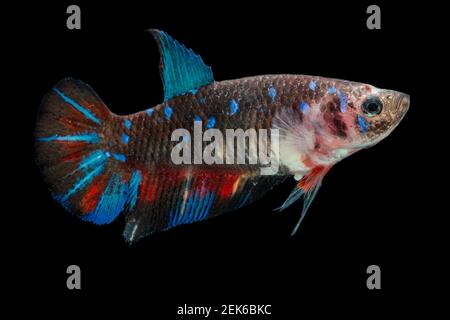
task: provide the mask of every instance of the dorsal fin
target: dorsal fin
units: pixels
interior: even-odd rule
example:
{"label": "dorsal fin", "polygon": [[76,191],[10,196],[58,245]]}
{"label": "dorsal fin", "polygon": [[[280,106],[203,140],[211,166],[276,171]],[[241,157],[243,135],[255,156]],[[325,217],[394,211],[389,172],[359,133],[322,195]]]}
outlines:
{"label": "dorsal fin", "polygon": [[154,29],[150,29],[151,33],[157,41],[161,57],[160,64],[160,74],[163,82],[164,90],[164,102],[175,96],[183,94],[189,91],[208,84],[212,83],[214,80],[211,68],[204,63],[201,57],[172,38],[164,32]]}

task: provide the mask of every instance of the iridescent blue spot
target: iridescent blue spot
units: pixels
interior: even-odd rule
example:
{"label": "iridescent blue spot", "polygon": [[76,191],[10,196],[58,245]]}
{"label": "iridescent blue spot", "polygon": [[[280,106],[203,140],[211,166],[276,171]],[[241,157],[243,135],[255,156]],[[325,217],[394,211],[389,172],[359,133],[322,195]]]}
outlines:
{"label": "iridescent blue spot", "polygon": [[132,124],[132,123],[129,119],[125,119],[124,122],[124,126],[128,129],[130,129]]}
{"label": "iridescent blue spot", "polygon": [[171,118],[173,111],[171,107],[167,105],[166,107],[165,105],[164,112],[165,117],[168,121]]}
{"label": "iridescent blue spot", "polygon": [[236,100],[232,99],[229,104],[230,111],[230,115],[234,115],[239,109],[239,105]]}
{"label": "iridescent blue spot", "polygon": [[194,121],[199,122],[203,121],[202,120],[200,116],[196,115],[195,114]]}
{"label": "iridescent blue spot", "polygon": [[361,128],[362,133],[365,133],[367,130],[367,124],[364,118],[360,115],[358,115],[358,122]]}
{"label": "iridescent blue spot", "polygon": [[275,99],[277,94],[276,89],[272,86],[270,86],[268,90],[268,94],[271,99],[272,99],[272,103]]}
{"label": "iridescent blue spot", "polygon": [[194,95],[198,92],[198,89],[191,89],[189,92]]}
{"label": "iridescent blue spot", "polygon": [[113,156],[116,160],[123,162],[127,161],[126,160],[126,156],[124,154],[114,153]]}
{"label": "iridescent blue spot", "polygon": [[327,94],[332,94],[336,93],[336,89],[333,85],[333,87],[329,87],[327,91],[329,93]]}
{"label": "iridescent blue spot", "polygon": [[148,116],[151,116],[153,114],[154,110],[154,108],[149,108],[149,110],[148,108],[146,112]]}
{"label": "iridescent blue spot", "polygon": [[303,101],[302,101],[300,105],[300,109],[303,114],[306,114],[308,111],[310,107],[309,104]]}
{"label": "iridescent blue spot", "polygon": [[129,140],[129,136],[127,134],[123,133],[122,134],[121,138],[124,143],[127,144],[128,144]]}
{"label": "iridescent blue spot", "polygon": [[315,91],[316,89],[316,81],[312,80],[311,80],[309,84],[309,88],[310,90]]}
{"label": "iridescent blue spot", "polygon": [[37,138],[37,141],[41,141],[45,142],[56,141],[79,142],[85,142],[92,143],[94,144],[99,142],[99,138],[96,132],[92,133],[86,133],[77,135],[73,135],[61,136],[57,135],[46,137]]}
{"label": "iridescent blue spot", "polygon": [[207,128],[209,129],[215,126],[216,120],[214,116],[212,116],[208,119],[207,124]]}
{"label": "iridescent blue spot", "polygon": [[340,103],[340,108],[341,112],[346,112],[347,102],[347,98],[345,94],[342,90],[339,90],[338,95],[339,95]]}

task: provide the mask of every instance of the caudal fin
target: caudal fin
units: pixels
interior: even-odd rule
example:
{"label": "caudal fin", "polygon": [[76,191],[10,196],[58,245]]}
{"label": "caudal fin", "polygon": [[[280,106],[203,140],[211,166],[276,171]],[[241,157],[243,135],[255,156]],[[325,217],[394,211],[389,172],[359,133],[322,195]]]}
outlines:
{"label": "caudal fin", "polygon": [[136,181],[141,179],[131,172],[126,172],[121,166],[122,154],[111,152],[111,146],[116,140],[107,138],[112,136],[111,131],[112,123],[116,123],[119,129],[127,130],[117,119],[121,118],[110,112],[106,106],[91,87],[78,80],[72,79],[64,79],[57,84],[43,99],[38,117],[35,133],[36,139],[36,158],[39,166],[54,198],[60,202],[65,208],[84,219],[98,224],[111,223],[125,208],[133,205],[133,188],[137,190]]}

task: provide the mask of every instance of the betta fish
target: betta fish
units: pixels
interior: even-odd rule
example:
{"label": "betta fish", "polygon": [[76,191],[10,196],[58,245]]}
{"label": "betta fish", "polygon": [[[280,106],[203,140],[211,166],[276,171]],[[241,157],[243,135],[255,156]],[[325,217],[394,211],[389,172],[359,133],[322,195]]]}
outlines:
{"label": "betta fish", "polygon": [[[69,78],[62,80],[42,99],[35,132],[36,142],[36,160],[53,197],[65,208],[83,220],[99,225],[111,223],[122,213],[127,222],[123,234],[125,240],[131,243],[147,235],[181,225],[205,220],[250,204],[287,178],[292,176],[297,182],[295,188],[278,210],[283,210],[299,199],[304,199],[301,214],[293,233],[297,230],[328,171],[339,161],[360,150],[374,145],[389,135],[405,115],[409,107],[409,96],[396,91],[379,89],[371,85],[316,76],[284,74],[255,76],[232,80],[215,81],[210,67],[206,66],[201,57],[162,31],[150,30],[161,52],[160,70],[164,91],[164,99],[162,103],[131,115],[117,115],[111,112],[91,87],[81,81]],[[277,155],[279,169],[269,174],[261,174],[262,163],[178,163],[173,162],[174,143],[172,133],[180,128],[191,134],[196,126],[206,130],[214,129],[225,133],[228,129],[265,130],[270,134],[277,131],[277,147],[271,146]],[[245,157],[251,156],[248,142],[241,151]],[[190,145],[193,134],[181,137],[186,145]],[[237,150],[232,148],[225,151],[230,154]],[[199,146],[204,147],[206,142],[202,141]],[[215,150],[215,157],[222,152]]]}

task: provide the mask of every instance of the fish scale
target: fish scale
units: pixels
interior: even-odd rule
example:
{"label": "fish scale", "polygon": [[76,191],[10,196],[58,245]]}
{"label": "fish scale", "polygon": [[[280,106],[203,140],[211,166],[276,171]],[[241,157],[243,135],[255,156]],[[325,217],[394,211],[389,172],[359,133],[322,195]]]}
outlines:
{"label": "fish scale", "polygon": [[[192,134],[193,130],[194,117],[198,112],[204,124],[211,115],[218,119],[215,128],[220,130],[240,128],[246,130],[250,128],[271,130],[273,116],[279,108],[288,108],[297,109],[300,100],[311,103],[323,96],[325,89],[313,95],[305,94],[303,90],[307,87],[306,83],[314,78],[307,76],[284,76],[274,75],[217,82],[200,88],[195,95],[188,93],[182,96],[174,98],[154,107],[155,112],[150,116],[144,111],[128,116],[133,123],[137,123],[136,129],[132,130],[130,140],[129,153],[136,156],[140,161],[149,162],[162,160],[169,161],[170,154],[167,150],[167,146],[171,145],[170,133],[177,128],[187,128]],[[239,102],[239,114],[229,116],[229,102],[232,98]],[[166,105],[172,106],[174,112],[170,120],[165,119],[163,110]],[[277,96],[273,102],[266,92],[272,87],[276,89]],[[210,97],[202,106],[199,102],[204,97]],[[139,124],[147,123],[143,131]],[[243,91],[248,93],[242,96]],[[316,81],[322,81],[315,77]]]}

